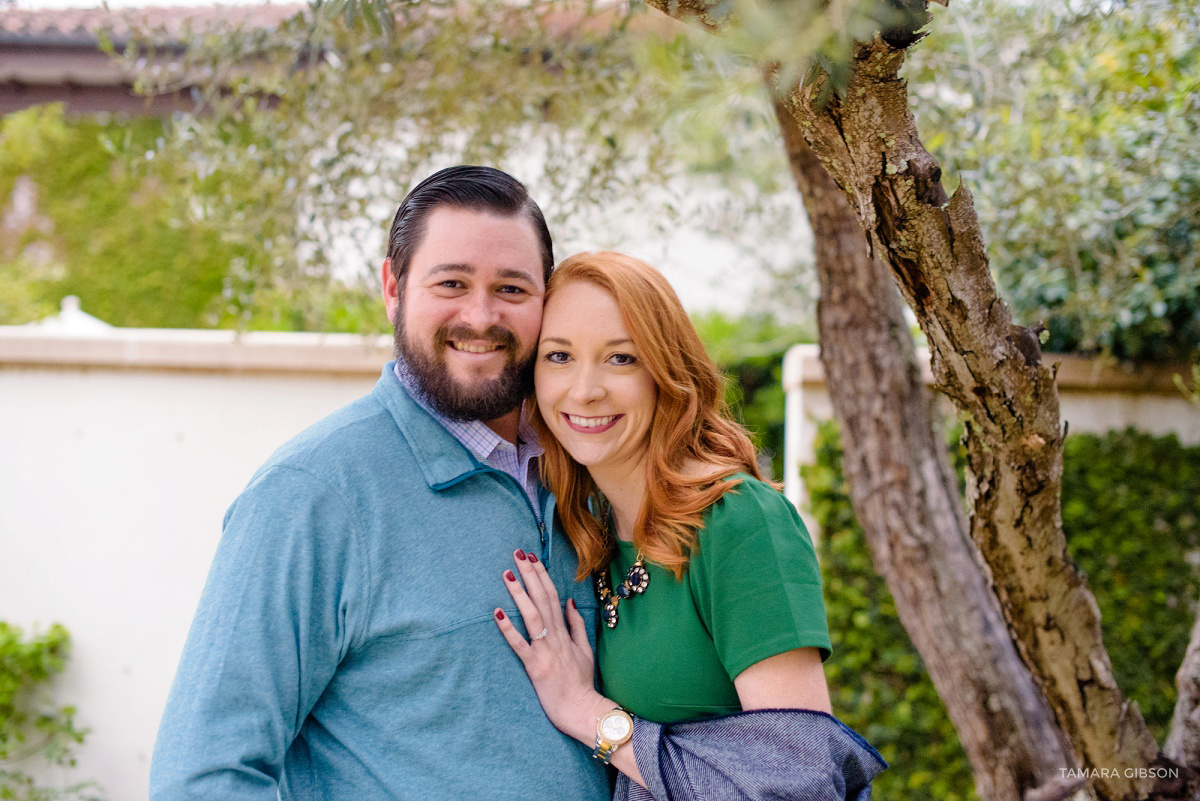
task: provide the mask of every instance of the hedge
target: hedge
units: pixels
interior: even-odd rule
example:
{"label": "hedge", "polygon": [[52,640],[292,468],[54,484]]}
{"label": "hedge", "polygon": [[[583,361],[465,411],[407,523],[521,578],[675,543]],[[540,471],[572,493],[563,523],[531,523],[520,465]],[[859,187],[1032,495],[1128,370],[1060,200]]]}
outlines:
{"label": "hedge", "polygon": [[[1200,447],[1182,447],[1174,436],[1158,437],[1128,429],[1106,435],[1078,434],[1068,437],[1064,452],[1063,517],[1069,553],[1086,576],[1101,610],[1103,634],[1119,685],[1141,708],[1152,733],[1163,742],[1175,702],[1174,673],[1183,657],[1200,590]],[[892,766],[875,782],[878,797],[921,797],[933,800],[976,799],[969,762],[920,658],[899,621],[892,597],[872,566],[862,530],[855,520],[842,472],[842,454],[836,425],[828,422],[818,432],[815,464],[801,469],[814,516],[822,532],[819,546],[834,654],[825,666],[836,714],[875,745]]]}

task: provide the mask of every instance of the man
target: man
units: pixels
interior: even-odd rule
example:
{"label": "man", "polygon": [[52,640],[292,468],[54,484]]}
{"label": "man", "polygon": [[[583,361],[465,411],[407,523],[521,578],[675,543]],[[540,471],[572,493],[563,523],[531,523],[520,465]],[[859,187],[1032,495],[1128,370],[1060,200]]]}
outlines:
{"label": "man", "polygon": [[520,619],[500,579],[517,549],[539,558],[585,616],[594,618],[595,602],[588,585],[574,583],[575,557],[553,522],[553,503],[536,479],[536,440],[519,407],[529,385],[545,286],[553,261],[551,240],[540,210],[513,177],[487,167],[455,167],[436,173],[416,187],[401,204],[390,232],[381,284],[398,352],[372,393],[322,421],[277,451],[227,512],[221,540],[164,714],[151,771],[152,801],[283,799],[607,799],[607,777],[586,748],[556,731],[541,712],[525,670],[493,626],[492,611],[498,606]]}

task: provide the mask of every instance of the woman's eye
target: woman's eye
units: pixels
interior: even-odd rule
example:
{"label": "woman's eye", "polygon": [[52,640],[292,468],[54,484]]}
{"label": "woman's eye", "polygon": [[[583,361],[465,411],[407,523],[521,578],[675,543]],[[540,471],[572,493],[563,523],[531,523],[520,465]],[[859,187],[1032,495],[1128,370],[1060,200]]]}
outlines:
{"label": "woman's eye", "polygon": [[552,351],[547,353],[544,357],[545,360],[556,364],[563,364],[569,359],[568,354],[562,351]]}
{"label": "woman's eye", "polygon": [[616,353],[611,356],[610,359],[615,366],[631,366],[637,362],[637,358],[631,354],[621,353]]}

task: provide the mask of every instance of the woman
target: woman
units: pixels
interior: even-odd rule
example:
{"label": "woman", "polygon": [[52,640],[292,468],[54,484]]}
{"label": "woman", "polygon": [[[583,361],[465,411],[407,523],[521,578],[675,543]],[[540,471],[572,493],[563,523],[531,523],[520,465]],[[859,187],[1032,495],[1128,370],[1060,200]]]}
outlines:
{"label": "woman", "polygon": [[[584,621],[571,602],[564,620],[556,590],[536,556],[515,553],[520,579],[509,570],[503,576],[532,639],[527,640],[498,608],[496,624],[525,666],[549,720],[618,769],[617,798],[868,797],[870,778],[884,766],[873,750],[833,718],[821,663],[830,650],[815,554],[796,512],[759,473],[752,443],[724,409],[721,379],[666,278],[644,262],[614,252],[576,255],[559,265],[548,284],[535,373],[536,400],[531,413],[544,447],[542,478],[558,499],[558,515],[580,558],[580,579],[594,572],[603,609],[597,656],[605,695],[594,689],[593,658]],[[815,737],[828,746],[811,766],[803,766]]]}

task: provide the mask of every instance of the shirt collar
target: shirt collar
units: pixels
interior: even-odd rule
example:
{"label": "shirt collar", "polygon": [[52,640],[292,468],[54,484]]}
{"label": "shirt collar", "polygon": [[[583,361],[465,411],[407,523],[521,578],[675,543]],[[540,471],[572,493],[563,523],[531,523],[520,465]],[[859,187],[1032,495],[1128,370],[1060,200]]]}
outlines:
{"label": "shirt collar", "polygon": [[[515,447],[480,420],[464,421],[455,420],[440,413],[429,401],[415,377],[404,361],[397,356],[394,369],[397,379],[417,404],[453,435],[478,461],[486,461],[498,448]],[[519,423],[517,449],[522,450],[532,447],[534,455],[540,455],[544,449],[540,446],[536,430],[529,421],[527,411],[523,403]]]}

